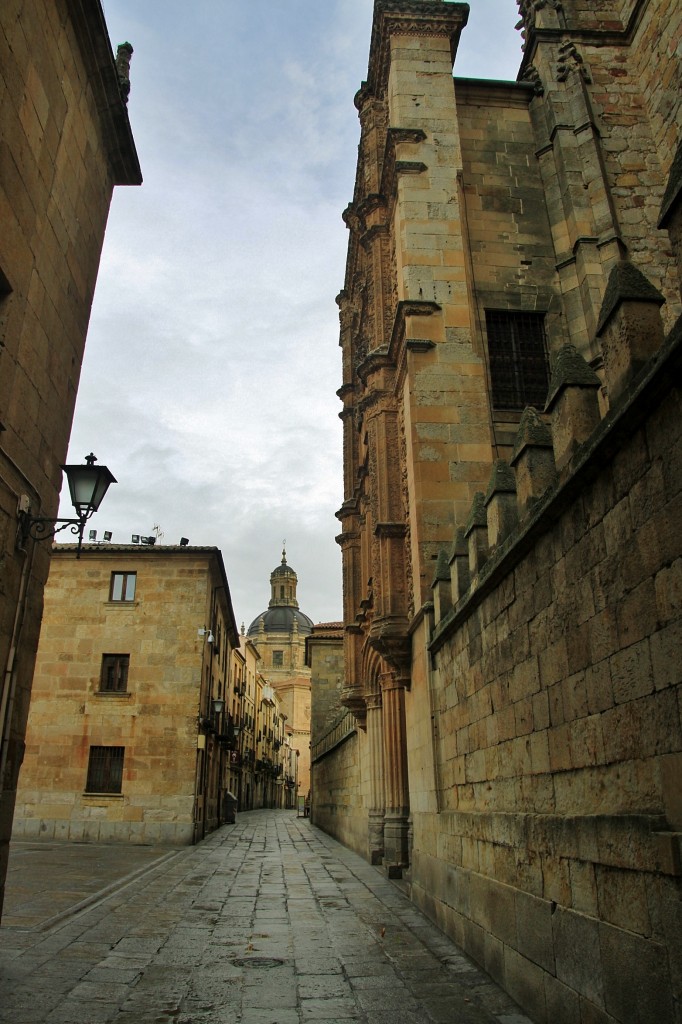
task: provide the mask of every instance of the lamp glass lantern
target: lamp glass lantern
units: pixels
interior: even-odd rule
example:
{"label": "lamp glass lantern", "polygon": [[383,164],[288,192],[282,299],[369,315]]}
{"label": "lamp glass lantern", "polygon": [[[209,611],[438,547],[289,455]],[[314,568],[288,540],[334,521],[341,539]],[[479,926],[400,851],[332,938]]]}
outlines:
{"label": "lamp glass lantern", "polygon": [[65,465],[61,467],[67,478],[72,503],[79,517],[90,515],[97,511],[111,483],[116,483],[114,476],[106,466],[95,466],[95,458],[92,454],[86,457],[85,464],[73,465]]}

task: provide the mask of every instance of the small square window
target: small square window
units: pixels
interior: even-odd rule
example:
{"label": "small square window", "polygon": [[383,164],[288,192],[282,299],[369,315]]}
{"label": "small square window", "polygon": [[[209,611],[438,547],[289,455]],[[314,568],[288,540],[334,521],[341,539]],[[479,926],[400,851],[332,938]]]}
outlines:
{"label": "small square window", "polygon": [[100,692],[126,692],[130,656],[126,654],[103,654],[100,687]]}
{"label": "small square window", "polygon": [[110,597],[111,601],[131,602],[135,599],[136,585],[136,573],[115,573],[111,574]]}
{"label": "small square window", "polygon": [[89,759],[86,787],[86,792],[97,793],[121,793],[124,755],[125,747],[95,746],[90,746]]}
{"label": "small square window", "polygon": [[279,650],[273,650],[273,667],[283,667],[283,651]]}

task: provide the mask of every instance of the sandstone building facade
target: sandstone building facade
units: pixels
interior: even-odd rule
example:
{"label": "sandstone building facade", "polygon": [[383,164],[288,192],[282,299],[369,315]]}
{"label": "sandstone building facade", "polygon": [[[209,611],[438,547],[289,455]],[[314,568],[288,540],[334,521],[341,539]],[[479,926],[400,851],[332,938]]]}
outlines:
{"label": "sandstone building facade", "polygon": [[254,641],[260,654],[259,670],[275,692],[287,717],[286,731],[292,746],[299,751],[298,764],[298,789],[304,795],[310,790],[310,770],[311,702],[310,669],[306,663],[306,640],[313,628],[313,621],[300,610],[297,595],[298,576],[288,563],[284,549],[280,563],[272,572],[270,578],[271,595],[268,608],[251,623],[246,636]]}
{"label": "sandstone building facade", "polygon": [[556,1023],[680,1020],[680,839],[682,830],[681,621],[680,369],[682,254],[682,7],[665,0],[520,0],[524,55],[517,83],[453,79],[452,68],[469,8],[442,0],[376,0],[367,81],[356,96],[361,132],[355,194],[344,216],[350,232],[346,279],[340,297],[345,498],[340,512],[344,587],[345,678],[338,710],[313,737],[313,820],[407,882],[413,898],[505,987],[536,1020]]}
{"label": "sandstone building facade", "polygon": [[114,185],[139,185],[141,176],[125,103],[129,87],[125,68],[132,48],[123,47],[117,69],[99,0],[11,0],[0,6],[0,676],[0,903],[1,908],[17,778],[21,762],[44,584],[49,570],[49,544],[17,546],[18,504],[23,500],[36,515],[56,515],[61,479],[60,465],[66,456],[86,332],[108,212]]}
{"label": "sandstone building facade", "polygon": [[85,545],[79,560],[72,545],[55,546],[46,594],[26,739],[26,754],[19,781],[13,838],[52,838],[81,841],[124,841],[181,844],[198,841],[228,818],[234,734],[232,708],[244,719],[247,713],[234,692],[233,653],[239,642],[222,555],[217,548]]}

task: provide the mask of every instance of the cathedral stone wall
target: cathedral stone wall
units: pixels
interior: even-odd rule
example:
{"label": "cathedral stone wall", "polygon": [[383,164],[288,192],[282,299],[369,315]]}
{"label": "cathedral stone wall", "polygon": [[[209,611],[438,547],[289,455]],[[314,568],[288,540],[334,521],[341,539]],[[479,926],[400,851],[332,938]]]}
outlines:
{"label": "cathedral stone wall", "polygon": [[[663,364],[625,409],[593,437],[576,472],[558,487],[498,556],[436,630],[433,642],[434,755],[438,770],[431,812],[414,813],[412,895],[539,1020],[572,1021],[592,1002],[614,1020],[674,1020],[682,963],[674,936],[679,929],[682,744],[680,717],[680,626],[682,494],[679,473],[682,444],[679,388],[670,386],[682,367],[680,323]],[[407,706],[409,738],[421,695],[415,691]],[[414,766],[424,762],[415,748]]]}
{"label": "cathedral stone wall", "polygon": [[345,283],[339,298],[343,376],[345,491],[341,509],[346,669],[341,699],[357,729],[313,738],[315,811],[319,822],[359,850],[365,815],[367,857],[404,881],[414,899],[508,990],[533,1019],[544,1024],[682,1022],[680,932],[682,742],[680,658],[682,537],[680,407],[682,156],[679,86],[682,8],[665,0],[518,0],[525,48],[517,84],[452,79],[445,57],[466,44],[467,6],[438,1],[376,0],[367,80],[356,97],[361,131],[355,195],[344,215],[350,231]]}

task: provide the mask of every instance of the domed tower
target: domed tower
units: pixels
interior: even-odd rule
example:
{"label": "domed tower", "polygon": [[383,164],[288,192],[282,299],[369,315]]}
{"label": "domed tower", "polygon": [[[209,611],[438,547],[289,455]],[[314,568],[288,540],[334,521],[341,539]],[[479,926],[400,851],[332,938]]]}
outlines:
{"label": "domed tower", "polygon": [[[300,652],[305,650],[305,638],[312,631],[313,621],[299,609],[297,594],[297,573],[287,564],[285,548],[282,552],[281,564],[274,569],[270,576],[271,594],[268,609],[256,618],[249,627],[247,634],[250,638],[258,638],[258,646],[263,652],[263,667],[266,672],[272,670],[289,672],[305,667],[304,656],[298,657]],[[267,648],[271,656],[267,658]],[[295,636],[295,643],[290,643]]]}
{"label": "domed tower", "polygon": [[297,594],[298,577],[293,568],[287,563],[285,548],[280,563],[270,575],[271,595],[268,608],[252,621],[246,635],[255,642],[260,655],[259,670],[277,692],[287,717],[286,732],[291,735],[293,744],[299,751],[299,793],[306,794],[310,787],[310,719],[311,715],[310,670],[305,663],[305,642],[313,627],[313,621],[299,609]]}

